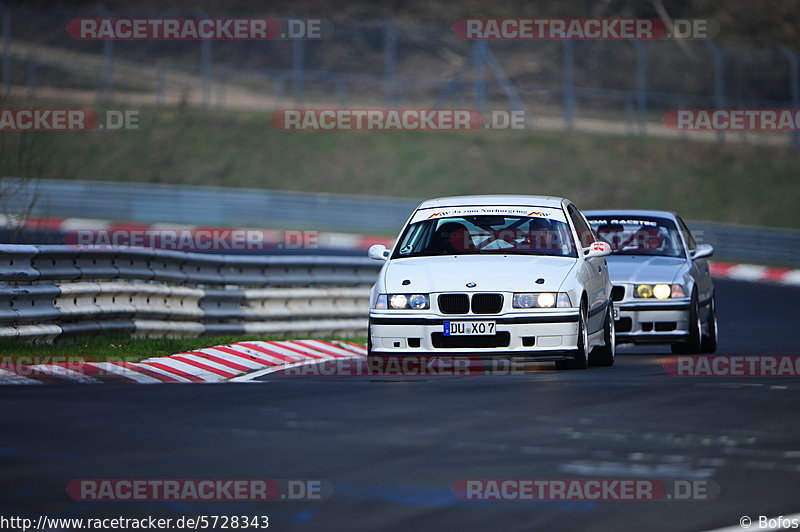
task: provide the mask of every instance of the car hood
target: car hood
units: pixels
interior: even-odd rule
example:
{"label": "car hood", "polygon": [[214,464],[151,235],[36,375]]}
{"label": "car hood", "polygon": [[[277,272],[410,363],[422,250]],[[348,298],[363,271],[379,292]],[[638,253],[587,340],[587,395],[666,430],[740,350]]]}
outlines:
{"label": "car hood", "polygon": [[[576,264],[576,259],[567,257],[471,255],[420,257],[392,260],[385,269],[384,280],[386,291],[391,293],[471,291],[557,291],[568,274]],[[544,279],[543,284],[536,284],[536,279]],[[466,287],[467,283],[475,283],[476,287]],[[409,284],[403,285],[404,280],[410,280]]]}
{"label": "car hood", "polygon": [[687,259],[670,257],[654,256],[620,255],[606,256],[612,283],[672,283],[687,267]]}

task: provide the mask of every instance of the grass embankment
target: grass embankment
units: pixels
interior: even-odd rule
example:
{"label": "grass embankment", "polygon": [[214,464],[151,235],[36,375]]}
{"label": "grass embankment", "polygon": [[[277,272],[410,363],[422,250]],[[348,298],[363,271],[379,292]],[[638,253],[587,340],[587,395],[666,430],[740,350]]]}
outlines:
{"label": "grass embankment", "polygon": [[[82,133],[44,133],[48,163],[41,171],[41,177],[206,185],[425,198],[442,195],[501,193],[549,194],[569,197],[583,208],[626,207],[672,209],[692,219],[800,228],[800,155],[790,149],[752,145],[708,143],[622,136],[526,131],[422,132],[284,132],[273,129],[266,113],[141,108],[141,129],[137,131],[101,131]],[[14,167],[4,169],[4,175],[15,175]]]}
{"label": "grass embankment", "polygon": [[[138,339],[121,336],[99,336],[75,339],[71,342],[58,342],[50,344],[33,343],[16,340],[5,340],[0,343],[0,358],[7,360],[19,357],[32,358],[35,363],[47,363],[54,357],[58,362],[83,360],[90,361],[125,361],[134,362],[157,356],[168,356],[173,354],[195,350],[217,345],[227,345],[238,342],[249,341],[282,340],[298,339],[302,338],[278,337],[273,338],[221,336],[217,337],[191,338]],[[366,343],[365,337],[348,340],[359,343]]]}

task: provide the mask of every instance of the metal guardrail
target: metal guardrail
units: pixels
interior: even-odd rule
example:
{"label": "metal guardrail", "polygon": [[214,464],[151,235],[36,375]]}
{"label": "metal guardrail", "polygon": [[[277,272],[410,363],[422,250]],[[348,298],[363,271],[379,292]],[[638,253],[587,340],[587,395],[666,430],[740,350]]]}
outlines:
{"label": "metal guardrail", "polygon": [[199,224],[208,227],[264,227],[361,232],[365,230],[365,220],[369,220],[369,231],[395,234],[420,202],[411,199],[304,193],[240,188],[192,186],[145,183],[128,183],[70,180],[42,180],[27,184],[11,178],[1,178],[0,190],[14,190],[14,204],[32,206],[31,215],[41,217],[66,217],[91,218],[149,223]]}
{"label": "metal guardrail", "polygon": [[[14,203],[27,206],[35,198],[32,215],[42,217],[83,217],[149,223],[181,223],[225,227],[289,227],[295,229],[324,229],[328,231],[347,231],[396,234],[419,203],[412,199],[302,193],[232,188],[61,180],[43,180],[25,185],[14,179],[0,179],[0,189],[15,190]],[[689,225],[700,241],[715,245],[715,258],[723,260],[800,266],[800,231],[707,222],[689,221]],[[69,251],[64,251],[64,257],[69,263]]]}
{"label": "metal guardrail", "polygon": [[715,247],[714,259],[723,261],[744,262],[751,262],[757,264],[780,264],[790,266],[800,265],[800,231],[756,227],[708,222],[687,222],[698,241],[711,244]]}
{"label": "metal guardrail", "polygon": [[264,256],[214,255],[158,250],[77,249],[65,246],[0,245],[0,337],[17,337],[45,341],[60,337],[109,331],[148,337],[236,334],[278,334],[297,332],[352,336],[366,333],[369,286],[373,283],[380,264],[366,258],[315,256]]}

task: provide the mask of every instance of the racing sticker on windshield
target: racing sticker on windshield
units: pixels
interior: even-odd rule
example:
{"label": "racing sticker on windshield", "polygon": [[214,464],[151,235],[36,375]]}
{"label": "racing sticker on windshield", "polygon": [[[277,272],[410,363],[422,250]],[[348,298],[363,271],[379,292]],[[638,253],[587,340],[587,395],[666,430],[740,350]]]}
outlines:
{"label": "racing sticker on windshield", "polygon": [[657,227],[658,223],[654,221],[650,220],[624,219],[588,219],[591,226],[608,225],[613,225],[644,226]]}
{"label": "racing sticker on windshield", "polygon": [[466,207],[429,208],[417,210],[412,219],[411,223],[432,219],[455,217],[480,216],[490,216],[495,215],[508,216],[541,218],[554,220],[566,223],[566,218],[562,210],[557,208],[514,206],[470,206]]}

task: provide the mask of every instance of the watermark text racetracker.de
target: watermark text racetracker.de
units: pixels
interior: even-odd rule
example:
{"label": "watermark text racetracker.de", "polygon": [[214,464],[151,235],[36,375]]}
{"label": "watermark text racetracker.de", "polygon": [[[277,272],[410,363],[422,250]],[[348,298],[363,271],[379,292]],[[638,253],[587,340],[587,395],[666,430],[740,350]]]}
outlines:
{"label": "watermark text racetracker.de", "polygon": [[463,109],[285,109],[274,112],[271,118],[271,124],[276,129],[286,131],[470,131],[487,129],[500,130],[512,129],[517,130],[526,128],[526,113],[521,110],[496,110],[485,113],[477,110]]}
{"label": "watermark text racetracker.de", "polygon": [[77,368],[82,368],[86,363],[92,361],[86,357],[73,355],[68,356],[58,355],[18,355],[0,357],[0,373],[7,372],[24,377],[32,377],[47,376],[51,374],[42,368],[42,366],[51,366],[56,365],[65,370],[73,371]]}
{"label": "watermark text racetracker.de", "polygon": [[102,130],[111,131],[139,129],[139,111],[133,110],[106,110],[98,111],[86,109],[0,109],[0,132],[17,131],[83,131]]}
{"label": "watermark text racetracker.de", "polygon": [[298,231],[290,230],[280,231],[253,229],[143,229],[112,228],[108,229],[82,229],[68,231],[63,238],[66,245],[78,249],[163,249],[179,251],[218,252],[241,251],[292,250],[315,249],[320,248],[319,233],[315,231]]}
{"label": "watermark text racetracker.de", "polygon": [[668,358],[664,365],[665,370],[669,375],[681,377],[800,377],[800,356],[790,355],[717,355],[713,356],[680,356]]}
{"label": "watermark text racetracker.de", "polygon": [[506,359],[490,360],[467,357],[402,355],[383,355],[365,358],[345,358],[333,360],[315,361],[290,365],[273,374],[278,377],[372,377],[376,376],[387,377],[455,377],[481,375],[521,375],[526,373],[526,369]]}
{"label": "watermark text racetracker.de", "polygon": [[674,19],[669,24],[660,19],[636,18],[485,18],[468,19],[458,19],[453,25],[453,32],[458,38],[468,40],[648,40],[671,39],[709,39],[718,33],[716,24],[706,19]]}
{"label": "watermark text racetracker.de", "polygon": [[453,487],[454,497],[467,501],[669,501],[707,501],[719,495],[719,486],[711,479],[676,479],[670,480],[635,478],[594,478],[592,479],[464,479],[456,481]]}
{"label": "watermark text racetracker.de", "polygon": [[67,485],[66,492],[71,499],[78,501],[181,501],[185,502],[198,501],[321,501],[330,498],[333,493],[333,486],[329,481],[318,479],[163,479],[134,478],[130,479],[74,479]]}
{"label": "watermark text racetracker.de", "polygon": [[75,40],[273,40],[277,39],[296,40],[310,40],[323,39],[333,33],[333,24],[325,19],[263,18],[77,18],[69,21],[66,28],[68,35]]}
{"label": "watermark text racetracker.de", "polygon": [[800,109],[673,109],[666,112],[663,118],[663,122],[668,129],[683,131],[795,131],[800,130]]}

